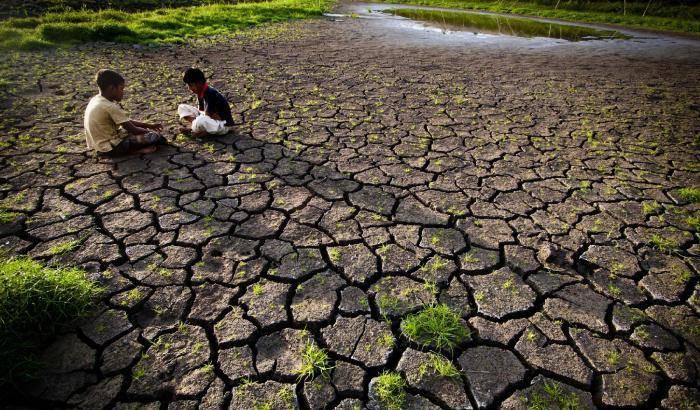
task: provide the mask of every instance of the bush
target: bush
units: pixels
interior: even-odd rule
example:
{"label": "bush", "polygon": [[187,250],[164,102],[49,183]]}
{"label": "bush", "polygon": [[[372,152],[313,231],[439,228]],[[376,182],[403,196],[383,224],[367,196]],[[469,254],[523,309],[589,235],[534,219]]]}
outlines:
{"label": "bush", "polygon": [[95,283],[87,279],[84,271],[74,268],[48,268],[38,262],[26,257],[0,260],[0,385],[31,367],[31,352],[55,332],[58,326],[66,325],[73,320],[86,314],[95,299],[103,291]]}

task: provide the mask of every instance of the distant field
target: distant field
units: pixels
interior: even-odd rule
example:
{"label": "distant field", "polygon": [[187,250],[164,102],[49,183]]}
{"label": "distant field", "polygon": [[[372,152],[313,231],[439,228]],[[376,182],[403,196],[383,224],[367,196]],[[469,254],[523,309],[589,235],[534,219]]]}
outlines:
{"label": "distant field", "polygon": [[615,1],[607,2],[575,1],[559,1],[554,0],[540,1],[484,1],[456,0],[376,0],[380,2],[403,4],[410,4],[441,7],[482,10],[561,19],[571,21],[614,24],[638,28],[643,28],[700,34],[700,4],[691,6],[675,3],[653,1],[649,2],[629,2]]}
{"label": "distant field", "polygon": [[169,8],[159,8],[154,10],[135,12],[110,9],[96,11],[87,9],[45,13],[39,16],[29,17],[13,17],[0,22],[0,49],[35,49],[93,41],[109,41],[125,43],[151,44],[156,43],[179,43],[191,38],[212,35],[232,33],[262,24],[294,19],[308,18],[322,14],[331,3],[327,0],[276,0],[268,2],[229,4],[216,4]]}
{"label": "distant field", "polygon": [[218,0],[214,1],[210,0],[111,0],[107,1],[99,0],[77,1],[79,0],[4,0],[2,9],[0,9],[0,18],[36,16],[48,12],[54,12],[85,9],[96,10],[111,8],[127,11],[141,11],[159,8],[207,5],[215,3],[230,4],[240,3],[238,0]]}

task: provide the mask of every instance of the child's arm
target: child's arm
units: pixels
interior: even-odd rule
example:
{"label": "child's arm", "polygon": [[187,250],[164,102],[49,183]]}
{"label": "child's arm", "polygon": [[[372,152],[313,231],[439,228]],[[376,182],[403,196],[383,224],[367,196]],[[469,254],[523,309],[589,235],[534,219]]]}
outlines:
{"label": "child's arm", "polygon": [[143,125],[144,124],[136,121],[130,120],[120,124],[129,134],[136,135],[140,135],[148,133],[150,131],[145,127],[136,124],[139,124]]}
{"label": "child's arm", "polygon": [[156,123],[149,123],[132,120],[129,121],[134,125],[138,127],[160,131],[163,129],[162,124]]}

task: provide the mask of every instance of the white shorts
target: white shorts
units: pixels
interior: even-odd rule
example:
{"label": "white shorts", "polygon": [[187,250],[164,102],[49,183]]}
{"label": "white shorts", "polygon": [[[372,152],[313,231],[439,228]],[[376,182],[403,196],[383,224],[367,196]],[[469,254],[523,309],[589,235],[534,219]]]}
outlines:
{"label": "white shorts", "polygon": [[202,112],[196,107],[185,104],[180,104],[178,107],[178,114],[181,119],[189,116],[196,117],[192,123],[192,131],[197,133],[204,132],[211,134],[221,135],[228,133],[229,129],[226,125],[225,121],[220,120],[216,120],[208,116],[203,112]]}

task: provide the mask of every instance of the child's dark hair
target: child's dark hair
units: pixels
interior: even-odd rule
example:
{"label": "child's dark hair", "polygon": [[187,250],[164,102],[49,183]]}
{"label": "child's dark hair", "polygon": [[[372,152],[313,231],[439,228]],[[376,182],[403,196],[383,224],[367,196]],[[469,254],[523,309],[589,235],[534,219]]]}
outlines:
{"label": "child's dark hair", "polygon": [[95,80],[100,90],[102,91],[106,90],[110,86],[118,86],[125,83],[125,79],[121,75],[115,71],[107,69],[100,69],[96,75]]}
{"label": "child's dark hair", "polygon": [[200,69],[196,68],[188,68],[184,73],[183,78],[183,82],[187,84],[200,83],[206,83],[206,78],[204,74]]}

